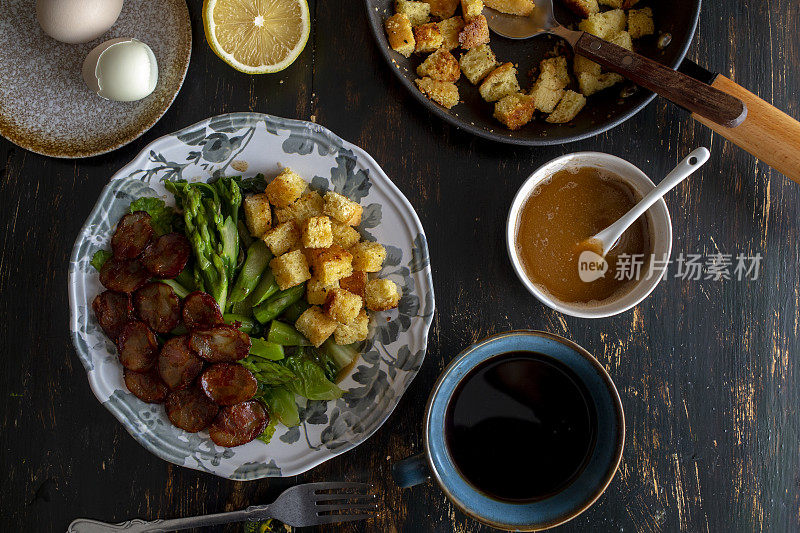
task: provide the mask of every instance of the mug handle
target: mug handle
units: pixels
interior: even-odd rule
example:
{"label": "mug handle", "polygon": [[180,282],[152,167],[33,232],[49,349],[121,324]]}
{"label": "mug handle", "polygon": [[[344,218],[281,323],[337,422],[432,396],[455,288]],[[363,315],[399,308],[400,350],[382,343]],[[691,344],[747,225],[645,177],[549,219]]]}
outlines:
{"label": "mug handle", "polygon": [[402,460],[392,465],[392,476],[396,484],[402,488],[408,488],[429,481],[431,476],[427,461],[424,452]]}

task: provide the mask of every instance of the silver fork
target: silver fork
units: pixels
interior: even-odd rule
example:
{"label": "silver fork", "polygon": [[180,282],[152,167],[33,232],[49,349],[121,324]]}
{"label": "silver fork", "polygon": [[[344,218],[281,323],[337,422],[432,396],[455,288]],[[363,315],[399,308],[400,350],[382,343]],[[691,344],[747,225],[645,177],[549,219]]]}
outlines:
{"label": "silver fork", "polygon": [[67,533],[103,533],[123,531],[129,533],[164,532],[237,522],[262,520],[273,518],[293,527],[302,527],[333,523],[363,520],[374,516],[378,510],[378,502],[375,494],[370,492],[371,486],[363,483],[343,482],[323,482],[298,485],[283,491],[272,504],[249,507],[243,510],[230,512],[166,520],[160,519],[149,521],[134,519],[118,524],[111,524],[89,519],[76,519],[69,525]]}

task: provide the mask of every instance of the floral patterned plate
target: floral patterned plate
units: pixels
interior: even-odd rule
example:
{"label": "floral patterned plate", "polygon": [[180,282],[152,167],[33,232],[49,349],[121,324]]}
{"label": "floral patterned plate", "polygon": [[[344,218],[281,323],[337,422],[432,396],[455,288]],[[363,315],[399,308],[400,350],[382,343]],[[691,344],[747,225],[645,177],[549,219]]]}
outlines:
{"label": "floral patterned plate", "polygon": [[[70,259],[69,282],[72,339],[95,395],[145,448],[169,462],[237,480],[297,475],[363,442],[386,421],[423,362],[429,329],[434,314],[434,297],[426,238],[420,222],[410,203],[368,154],[317,124],[252,113],[238,113],[214,117],[157,140],[111,178],[78,236]],[[349,376],[339,384],[346,392],[338,401],[309,401],[300,408],[302,424],[294,428],[279,427],[269,445],[257,440],[236,448],[218,448],[204,431],[193,435],[171,426],[161,405],[145,404],[126,390],[114,345],[102,332],[91,309],[91,300],[103,290],[89,261],[97,249],[106,248],[115,225],[135,197],[158,196],[172,201],[163,184],[166,179],[207,180],[219,175],[274,176],[286,165],[310,180],[313,188],[321,192],[333,190],[361,203],[364,209],[360,230],[365,238],[382,242],[389,252],[380,276],[391,278],[403,289],[399,308],[376,315],[365,351]]]}

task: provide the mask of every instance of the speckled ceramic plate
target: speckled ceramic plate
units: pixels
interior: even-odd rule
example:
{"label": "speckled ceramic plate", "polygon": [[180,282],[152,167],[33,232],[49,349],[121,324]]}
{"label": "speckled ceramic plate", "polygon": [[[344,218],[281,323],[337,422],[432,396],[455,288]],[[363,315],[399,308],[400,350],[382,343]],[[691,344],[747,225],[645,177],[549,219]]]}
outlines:
{"label": "speckled ceramic plate", "polygon": [[[168,109],[181,87],[189,64],[192,38],[190,20],[185,0],[126,0],[119,18],[112,28],[95,41],[73,45],[59,42],[44,34],[36,21],[35,0],[1,0],[0,5],[0,95],[0,134],[16,144],[33,152],[55,157],[80,158],[102,154],[123,146],[139,137],[156,123]],[[82,80],[81,67],[86,56],[95,46],[111,38],[137,38],[151,47],[157,59],[159,70],[159,79],[155,91],[143,100],[128,103],[106,101],[89,90]]]}
{"label": "speckled ceramic plate", "polygon": [[[166,461],[237,480],[296,475],[360,444],[376,431],[390,415],[423,362],[435,304],[426,239],[419,220],[409,202],[368,154],[315,123],[283,119],[255,113],[241,113],[214,117],[151,143],[138,157],[115,174],[103,192],[76,240],[69,265],[70,327],[74,346],[88,373],[89,383],[96,396],[143,446]],[[135,197],[158,196],[174,203],[163,182],[176,179],[205,180],[218,175],[276,175],[286,165],[308,178],[316,191],[334,190],[360,203],[364,210],[360,230],[364,238],[381,242],[387,248],[387,259],[379,276],[394,280],[403,291],[399,308],[373,316],[370,340],[350,375],[339,384],[346,392],[338,401],[308,401],[300,410],[301,426],[293,428],[279,426],[269,446],[257,440],[236,448],[217,447],[205,432],[189,434],[169,424],[163,406],[142,403],[125,388],[115,347],[100,328],[91,309],[91,300],[103,290],[89,261],[98,248],[108,249],[113,228]]]}

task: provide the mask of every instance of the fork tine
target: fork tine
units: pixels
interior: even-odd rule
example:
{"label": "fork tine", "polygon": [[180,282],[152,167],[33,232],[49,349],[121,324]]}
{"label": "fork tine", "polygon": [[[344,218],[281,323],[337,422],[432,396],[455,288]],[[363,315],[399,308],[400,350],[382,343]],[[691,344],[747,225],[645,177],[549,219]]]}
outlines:
{"label": "fork tine", "polygon": [[325,493],[314,495],[314,502],[318,504],[322,502],[340,501],[343,505],[349,501],[356,502],[369,499],[373,501],[377,499],[377,495],[371,492],[343,493]]}
{"label": "fork tine", "polygon": [[339,523],[363,520],[372,518],[376,515],[370,514],[330,514],[326,515],[319,515],[314,520],[316,524],[320,524]]}
{"label": "fork tine", "polygon": [[320,482],[318,483],[311,483],[307,485],[308,490],[315,492],[323,490],[340,490],[355,489],[363,491],[369,490],[372,486],[370,484],[354,482]]}
{"label": "fork tine", "polygon": [[363,503],[345,504],[316,505],[314,509],[319,513],[316,514],[320,515],[320,512],[329,511],[340,511],[360,510],[373,511],[377,512],[379,510],[379,506],[377,502],[361,502]]}

